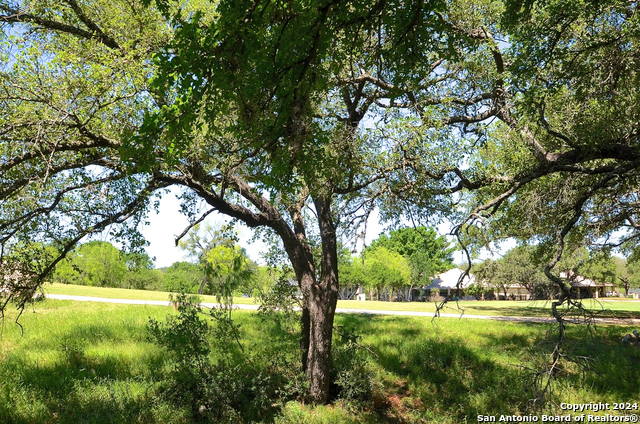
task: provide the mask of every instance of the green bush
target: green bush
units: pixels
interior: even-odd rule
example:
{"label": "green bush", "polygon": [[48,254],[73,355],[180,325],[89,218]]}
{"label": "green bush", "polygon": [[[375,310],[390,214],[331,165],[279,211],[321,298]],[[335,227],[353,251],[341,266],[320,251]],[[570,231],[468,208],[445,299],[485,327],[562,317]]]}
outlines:
{"label": "green bush", "polygon": [[335,397],[344,400],[357,403],[366,403],[371,401],[373,392],[372,371],[368,365],[368,353],[359,343],[360,337],[351,332],[340,329],[333,348],[332,355],[333,360],[332,377],[335,387]]}
{"label": "green bush", "polygon": [[211,310],[208,320],[193,298],[184,294],[177,297],[178,315],[170,316],[164,324],[150,319],[149,330],[155,342],[167,350],[171,367],[164,390],[176,404],[190,406],[193,420],[199,422],[252,422],[272,415],[278,410],[282,400],[290,397],[291,390],[286,385],[286,375],[282,372],[287,368],[273,360],[279,356],[274,352],[269,352],[265,355],[246,354],[240,342],[239,327],[231,318],[230,310],[224,308]]}

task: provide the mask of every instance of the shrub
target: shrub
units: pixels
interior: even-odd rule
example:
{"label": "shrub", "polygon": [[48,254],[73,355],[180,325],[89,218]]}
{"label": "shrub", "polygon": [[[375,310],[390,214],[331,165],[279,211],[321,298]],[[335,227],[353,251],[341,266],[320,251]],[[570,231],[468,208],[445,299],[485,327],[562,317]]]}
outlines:
{"label": "shrub", "polygon": [[263,419],[276,412],[283,400],[290,398],[293,391],[286,384],[288,366],[278,363],[279,354],[267,351],[264,355],[246,354],[240,342],[239,325],[232,321],[230,310],[223,307],[211,310],[210,314],[203,313],[192,297],[182,294],[175,299],[179,314],[169,317],[164,324],[150,319],[149,328],[152,339],[168,351],[171,368],[164,389],[175,404],[185,404],[190,407],[193,420],[203,422],[250,422]]}
{"label": "shrub", "polygon": [[335,386],[335,397],[349,401],[359,403],[365,403],[372,400],[373,387],[372,380],[372,372],[368,364],[368,355],[364,348],[359,344],[360,337],[352,332],[343,329],[339,329],[337,333],[338,335],[332,351],[333,365],[332,379]]}

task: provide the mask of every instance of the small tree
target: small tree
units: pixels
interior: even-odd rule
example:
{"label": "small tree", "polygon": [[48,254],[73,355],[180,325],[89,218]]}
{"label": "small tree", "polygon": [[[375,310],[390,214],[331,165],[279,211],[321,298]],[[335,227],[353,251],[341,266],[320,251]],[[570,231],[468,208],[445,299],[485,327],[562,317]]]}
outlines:
{"label": "small tree", "polygon": [[386,290],[388,294],[404,286],[408,285],[410,281],[411,269],[408,261],[401,255],[396,252],[387,249],[383,247],[375,247],[365,251],[364,255],[365,263],[365,271],[367,278],[365,284],[369,289],[372,296],[374,288],[380,297],[380,291]]}
{"label": "small tree", "polygon": [[197,258],[199,264],[204,272],[202,281],[198,290],[198,294],[204,293],[217,295],[227,303],[232,302],[233,293],[241,284],[249,279],[253,273],[254,269],[244,250],[236,244],[238,239],[231,225],[222,226],[218,228],[208,225],[202,228],[197,224],[188,234],[186,240],[179,242],[180,247],[188,251],[192,257]]}
{"label": "small tree", "polygon": [[435,230],[424,226],[418,227],[406,227],[391,231],[389,235],[383,234],[371,244],[370,248],[384,247],[401,255],[408,260],[411,270],[411,285],[430,284],[432,276],[453,268],[453,261],[452,254],[454,250],[444,236],[438,236]]}
{"label": "small tree", "polygon": [[468,295],[473,296],[477,298],[482,298],[484,294],[486,291],[486,287],[481,284],[471,284],[465,289],[465,293]]}

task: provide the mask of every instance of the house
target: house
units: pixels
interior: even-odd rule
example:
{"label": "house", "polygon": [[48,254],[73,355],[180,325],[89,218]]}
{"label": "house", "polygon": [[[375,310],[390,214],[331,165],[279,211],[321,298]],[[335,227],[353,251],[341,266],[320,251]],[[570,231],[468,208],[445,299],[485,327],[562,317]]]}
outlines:
{"label": "house", "polygon": [[570,271],[559,273],[560,277],[568,280],[572,287],[572,295],[576,298],[580,299],[587,298],[596,298],[605,297],[607,292],[613,292],[615,287],[613,283],[603,283],[592,280]]}
{"label": "house", "polygon": [[[470,285],[475,283],[475,277],[471,274],[464,275],[465,271],[457,268],[454,268],[443,273],[437,275],[430,285],[419,289],[414,289],[413,298],[416,299],[425,299],[429,297],[433,289],[438,289],[440,296],[451,298],[455,296],[461,297],[464,296],[464,291]],[[461,281],[459,288],[458,286],[458,282]]]}
{"label": "house", "polygon": [[487,300],[499,299],[500,300],[532,300],[534,297],[532,293],[523,285],[518,283],[514,283],[504,286],[493,286],[484,282],[483,285],[484,289],[483,298]]}
{"label": "house", "polygon": [[[475,299],[475,297],[469,296],[466,292],[470,285],[475,284],[481,284],[484,288],[483,299],[505,299],[504,290],[490,285],[490,283],[477,281],[473,274],[467,274],[462,281],[458,291],[458,283],[465,272],[457,267],[444,273],[438,274],[431,284],[423,289],[423,296],[429,297],[433,288],[439,290],[440,296],[451,298],[457,297],[468,299]],[[526,300],[532,298],[529,292],[522,284],[514,283],[506,287],[506,299],[519,300]]]}

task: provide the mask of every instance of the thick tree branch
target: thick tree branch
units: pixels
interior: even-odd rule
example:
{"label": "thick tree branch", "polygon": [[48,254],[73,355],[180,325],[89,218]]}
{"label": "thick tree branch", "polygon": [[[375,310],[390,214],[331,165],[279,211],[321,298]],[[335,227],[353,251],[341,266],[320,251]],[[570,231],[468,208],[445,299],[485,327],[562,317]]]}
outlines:
{"label": "thick tree branch", "polygon": [[25,22],[35,24],[50,30],[66,33],[80,38],[97,40],[109,48],[116,50],[120,49],[119,44],[112,38],[108,36],[93,22],[89,20],[74,0],[65,0],[71,7],[79,18],[90,30],[85,30],[72,25],[67,24],[53,20],[44,18],[22,11],[4,5],[0,5],[0,10],[6,12],[8,15],[0,15],[0,22],[15,23],[21,23]]}

